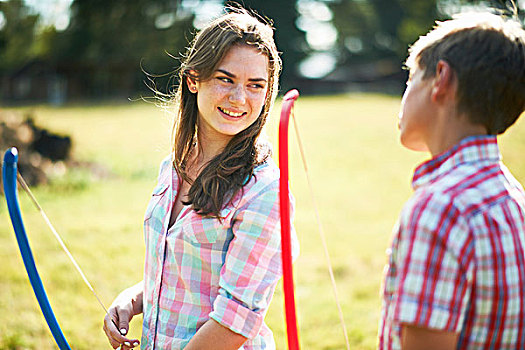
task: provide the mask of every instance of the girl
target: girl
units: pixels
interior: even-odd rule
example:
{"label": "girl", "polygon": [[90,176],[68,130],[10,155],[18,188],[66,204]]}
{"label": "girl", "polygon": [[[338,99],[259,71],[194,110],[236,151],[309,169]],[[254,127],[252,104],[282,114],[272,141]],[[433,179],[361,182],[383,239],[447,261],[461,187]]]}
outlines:
{"label": "girl", "polygon": [[125,338],[131,317],[143,312],[142,349],[275,349],[272,333],[263,321],[277,283],[281,276],[280,223],[278,195],[279,171],[271,159],[269,144],[258,139],[276,95],[281,64],[273,38],[273,29],[246,12],[240,10],[223,16],[212,22],[197,35],[185,58],[179,73],[180,83],[175,99],[178,105],[178,113],[173,132],[173,147],[171,155],[162,162],[157,184],[147,209],[144,222],[146,251],[144,280],[121,293],[114,302],[104,320],[104,330],[113,348],[129,349],[139,344],[139,340]]}

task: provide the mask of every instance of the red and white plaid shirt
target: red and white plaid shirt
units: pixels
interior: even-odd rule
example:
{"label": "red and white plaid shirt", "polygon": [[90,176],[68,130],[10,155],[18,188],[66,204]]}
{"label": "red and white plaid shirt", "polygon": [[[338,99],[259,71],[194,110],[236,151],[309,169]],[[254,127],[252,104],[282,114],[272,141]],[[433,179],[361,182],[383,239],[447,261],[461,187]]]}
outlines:
{"label": "red and white plaid shirt", "polygon": [[400,349],[401,323],[433,329],[460,333],[457,349],[525,349],[525,194],[522,187],[503,165],[495,136],[468,137],[448,151],[419,166],[415,172],[413,180],[414,193],[403,209],[394,235],[384,279],[382,317],[379,330],[379,349]]}

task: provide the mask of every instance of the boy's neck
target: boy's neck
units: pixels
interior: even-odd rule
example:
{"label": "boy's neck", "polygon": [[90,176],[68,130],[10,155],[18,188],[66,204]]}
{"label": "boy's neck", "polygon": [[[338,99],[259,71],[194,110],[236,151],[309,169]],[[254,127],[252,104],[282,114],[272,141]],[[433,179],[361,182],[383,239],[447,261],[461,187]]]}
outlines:
{"label": "boy's neck", "polygon": [[433,158],[434,157],[453,147],[466,137],[480,135],[487,135],[487,130],[483,125],[470,122],[467,116],[449,110],[447,114],[440,115],[433,131],[427,141],[427,147]]}

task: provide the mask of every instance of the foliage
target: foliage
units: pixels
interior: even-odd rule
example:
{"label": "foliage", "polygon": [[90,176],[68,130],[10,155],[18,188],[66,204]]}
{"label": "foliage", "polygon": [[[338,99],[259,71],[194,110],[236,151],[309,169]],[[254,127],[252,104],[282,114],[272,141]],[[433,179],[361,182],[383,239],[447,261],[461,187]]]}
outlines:
{"label": "foliage", "polygon": [[[192,36],[194,15],[182,6],[184,0],[136,0],[132,2],[124,0],[73,0],[71,7],[70,25],[63,31],[57,31],[53,26],[43,27],[38,14],[32,13],[23,0],[0,0],[0,78],[10,77],[17,74],[30,64],[39,63],[26,74],[47,73],[49,77],[64,81],[70,98],[87,97],[135,97],[148,91],[143,81],[148,79],[142,69],[153,76],[167,74],[177,69],[179,62],[168,56],[180,57]],[[337,45],[329,53],[337,57],[339,66],[347,66],[353,69],[363,63],[384,62],[383,68],[377,65],[372,69],[393,73],[399,72],[409,45],[432,27],[435,21],[447,18],[455,11],[459,11],[466,5],[480,5],[494,8],[505,14],[510,14],[511,1],[518,5],[517,14],[525,24],[524,2],[516,0],[296,0],[291,1],[269,0],[241,0],[236,1],[274,20],[277,45],[281,52],[284,63],[281,82],[285,90],[298,79],[297,69],[300,63],[312,50],[305,39],[305,33],[297,28],[297,2],[325,2],[333,12],[332,23],[338,33]],[[157,88],[166,93],[172,86],[168,75],[156,79]],[[43,90],[51,83],[46,80],[37,89]],[[2,89],[7,89],[4,79]]]}
{"label": "foliage", "polygon": [[[515,18],[519,18],[521,22],[525,24],[525,2],[518,0],[457,0],[453,1],[448,1],[460,5],[470,5],[479,6],[492,9],[493,12],[506,16]],[[447,3],[445,0],[445,4]]]}
{"label": "foliage", "polygon": [[145,78],[140,65],[150,74],[167,74],[179,65],[171,59],[168,54],[177,57],[183,52],[187,42],[186,37],[190,36],[192,17],[177,18],[177,2],[169,0],[156,1],[146,0],[137,0],[131,5],[129,1],[75,0],[71,6],[72,17],[69,27],[61,35],[59,43],[62,47],[59,59],[64,63],[85,67],[85,79],[90,86],[90,93],[100,96],[115,94],[114,88],[122,88],[128,91],[137,89]]}
{"label": "foliage", "polygon": [[[389,60],[400,69],[407,54],[407,48],[421,35],[431,29],[436,20],[443,20],[449,18],[451,14],[462,10],[467,5],[478,5],[498,13],[509,15],[512,5],[510,0],[423,0],[419,1],[409,0],[369,0],[365,1],[351,0],[330,1],[330,6],[334,15],[333,24],[337,29],[339,34],[337,51],[339,56],[339,64],[343,65],[385,59]],[[517,8],[520,18],[524,19],[524,12],[522,8]]]}
{"label": "foliage", "polygon": [[[330,5],[334,14],[333,22],[339,33],[338,49],[342,58],[341,63],[350,62],[363,62],[385,58],[395,61],[399,67],[406,55],[407,47],[420,35],[428,31],[432,26],[435,20],[442,18],[437,12],[436,0],[413,1],[409,0],[379,0],[357,1],[346,0],[348,1],[336,1]],[[359,50],[352,49],[352,41],[360,41]]]}
{"label": "foliage", "polygon": [[0,73],[15,70],[32,60],[38,57],[37,42],[35,38],[36,25],[38,20],[38,15],[30,14],[29,9],[22,0],[11,0],[9,1],[0,1],[0,11],[3,15],[4,19],[4,25],[0,29]]}

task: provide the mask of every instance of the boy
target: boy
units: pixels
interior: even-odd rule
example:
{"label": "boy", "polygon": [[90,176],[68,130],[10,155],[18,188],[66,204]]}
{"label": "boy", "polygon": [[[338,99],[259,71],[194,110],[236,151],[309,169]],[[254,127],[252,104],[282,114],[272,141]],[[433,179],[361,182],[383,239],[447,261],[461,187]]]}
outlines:
{"label": "boy", "polygon": [[433,158],[416,168],[413,180],[414,193],[403,209],[393,238],[384,280],[382,318],[379,330],[379,349],[525,349],[525,194],[522,187],[502,164],[496,137],[514,123],[525,108],[525,32],[519,23],[493,15],[476,13],[440,23],[412,46],[406,64],[411,73],[402,102],[399,124],[401,144],[410,149],[430,152]]}

